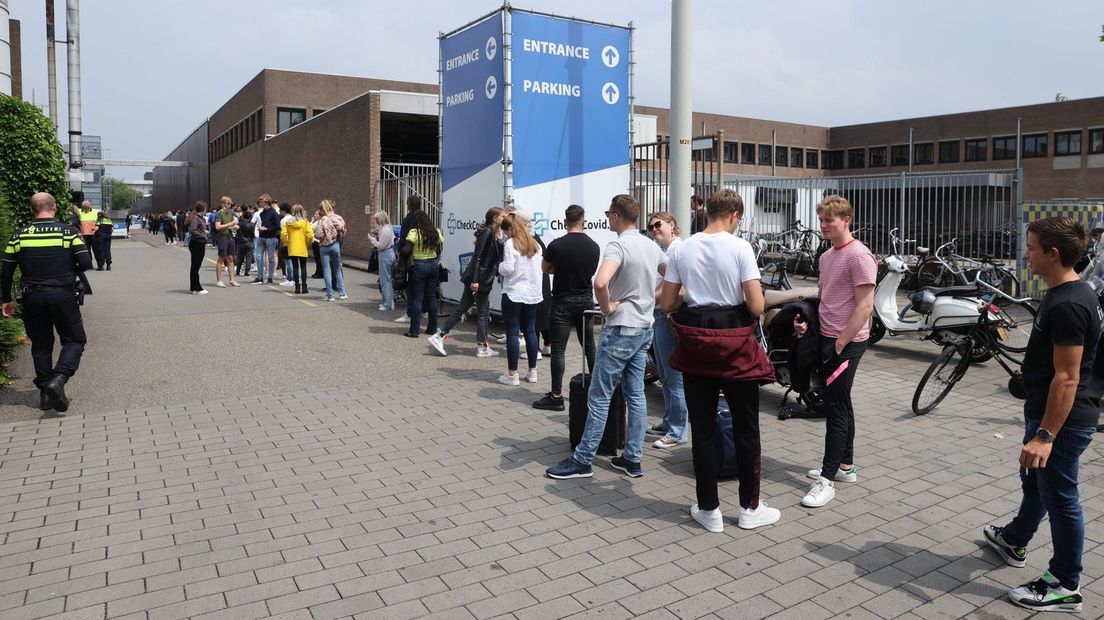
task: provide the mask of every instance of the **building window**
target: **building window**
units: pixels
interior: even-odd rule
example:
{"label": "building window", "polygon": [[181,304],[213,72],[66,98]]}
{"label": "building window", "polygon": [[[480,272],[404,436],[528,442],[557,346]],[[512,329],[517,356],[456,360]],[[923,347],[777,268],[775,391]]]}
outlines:
{"label": "building window", "polygon": [[282,108],[277,108],[277,133],[281,133],[306,120],[306,111],[302,109]]}
{"label": "building window", "polygon": [[814,149],[807,149],[805,154],[806,160],[806,168],[812,169],[816,169],[819,167],[818,160],[818,150]]}
{"label": "building window", "polygon": [[907,166],[909,162],[908,149],[908,144],[895,144],[889,148],[889,166]]}
{"label": "building window", "polygon": [[756,151],[755,144],[745,142],[740,144],[740,153],[741,155],[740,162],[744,164],[754,165],[756,164],[755,149]]}
{"label": "building window", "polygon": [[788,166],[788,161],[789,155],[788,148],[784,146],[778,146],[775,150],[775,159],[776,165],[780,167],[784,167]]}
{"label": "building window", "polygon": [[1016,140],[1015,136],[1002,136],[993,138],[993,151],[992,160],[1014,159],[1016,156]]}
{"label": "building window", "polygon": [[1098,128],[1089,130],[1088,151],[1091,154],[1099,154],[1104,153],[1104,128]]}
{"label": "building window", "polygon": [[952,141],[941,141],[939,144],[939,163],[943,164],[950,163],[958,163],[960,160],[960,144],[957,139]]}
{"label": "building window", "polygon": [[759,145],[758,152],[759,152],[758,161],[759,164],[768,166],[771,165],[771,145]]}
{"label": "building window", "polygon": [[1055,139],[1054,156],[1080,155],[1081,151],[1081,146],[1082,132],[1078,129],[1077,131],[1055,132]]}
{"label": "building window", "polygon": [[1023,146],[1022,157],[1027,158],[1046,157],[1048,154],[1048,135],[1045,133],[1039,134],[1023,135]]}
{"label": "building window", "polygon": [[880,167],[886,167],[886,148],[884,145],[879,147],[871,147],[869,150],[869,165],[871,168]]}
{"label": "building window", "polygon": [[791,166],[797,168],[801,168],[803,165],[804,157],[803,148],[793,147],[790,149],[791,153]]}
{"label": "building window", "polygon": [[847,168],[852,169],[865,168],[865,149],[861,148],[849,149],[847,152],[848,164]]}
{"label": "building window", "polygon": [[844,150],[825,150],[823,153],[823,167],[827,170],[838,170],[844,168]]}
{"label": "building window", "polygon": [[723,154],[724,162],[729,163],[738,163],[738,158],[739,144],[736,142],[724,141]]}
{"label": "building window", "polygon": [[934,147],[933,143],[919,143],[914,145],[914,165],[928,165],[934,163]]}
{"label": "building window", "polygon": [[986,161],[988,152],[987,138],[980,138],[978,139],[968,139],[964,141],[965,147],[965,162]]}

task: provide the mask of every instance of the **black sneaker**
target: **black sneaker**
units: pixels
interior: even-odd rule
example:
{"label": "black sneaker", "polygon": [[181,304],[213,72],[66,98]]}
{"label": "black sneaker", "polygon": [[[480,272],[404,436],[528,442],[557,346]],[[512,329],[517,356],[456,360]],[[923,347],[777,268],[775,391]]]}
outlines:
{"label": "black sneaker", "polygon": [[983,528],[983,534],[989,546],[996,550],[1008,565],[1014,567],[1021,568],[1026,565],[1026,559],[1027,551],[1025,547],[1014,547],[1006,543],[1003,538],[1003,528],[991,525],[988,525]]}
{"label": "black sneaker", "polygon": [[251,282],[251,284],[263,284],[264,280],[260,278],[254,278]]}
{"label": "black sneaker", "polygon": [[542,398],[536,401],[532,405],[533,408],[542,410],[561,411],[565,410],[564,400],[562,396],[558,397],[553,396],[551,392],[545,394]]}
{"label": "black sneaker", "polygon": [[1010,590],[1008,594],[1010,601],[1019,606],[1036,612],[1047,611],[1082,612],[1083,598],[1079,589],[1069,590],[1063,587],[1047,570],[1041,578]]}
{"label": "black sneaker", "polygon": [[649,427],[646,431],[646,434],[651,435],[656,435],[663,436],[667,434],[668,430],[657,424]]}
{"label": "black sneaker", "polygon": [[629,461],[622,456],[616,456],[611,459],[610,463],[612,467],[624,473],[630,477],[634,478],[643,476],[642,469],[640,463],[636,463]]}
{"label": "black sneaker", "polygon": [[47,411],[51,409],[51,406],[48,398],[45,392],[40,390],[40,397],[39,410]]}

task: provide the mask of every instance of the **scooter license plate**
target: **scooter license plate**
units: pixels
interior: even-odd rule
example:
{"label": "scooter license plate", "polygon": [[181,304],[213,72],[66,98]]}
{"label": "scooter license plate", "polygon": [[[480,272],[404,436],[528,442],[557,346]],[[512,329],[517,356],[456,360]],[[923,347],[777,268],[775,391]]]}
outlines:
{"label": "scooter license plate", "polygon": [[1004,327],[997,327],[996,331],[998,336],[1001,341],[1007,340],[1007,335],[1006,331]]}

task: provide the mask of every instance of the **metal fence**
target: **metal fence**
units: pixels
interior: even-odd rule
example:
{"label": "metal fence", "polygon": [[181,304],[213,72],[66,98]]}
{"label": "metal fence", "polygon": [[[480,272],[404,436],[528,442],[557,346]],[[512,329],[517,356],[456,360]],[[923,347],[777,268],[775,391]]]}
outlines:
{"label": "metal fence", "polygon": [[441,202],[441,187],[439,165],[428,164],[382,163],[379,182],[378,180],[374,207],[387,213],[393,223],[400,222],[406,213],[406,201],[409,196],[416,195],[421,197],[424,209],[435,222],[439,222],[439,206]]}

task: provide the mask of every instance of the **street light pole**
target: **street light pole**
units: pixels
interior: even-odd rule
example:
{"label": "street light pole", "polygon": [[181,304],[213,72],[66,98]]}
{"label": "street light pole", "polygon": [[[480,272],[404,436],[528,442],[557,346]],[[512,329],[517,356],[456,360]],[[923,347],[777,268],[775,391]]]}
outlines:
{"label": "street light pole", "polygon": [[689,199],[691,195],[692,111],[692,0],[672,0],[670,125],[668,182],[668,208],[678,223],[684,237],[689,237],[691,220]]}

